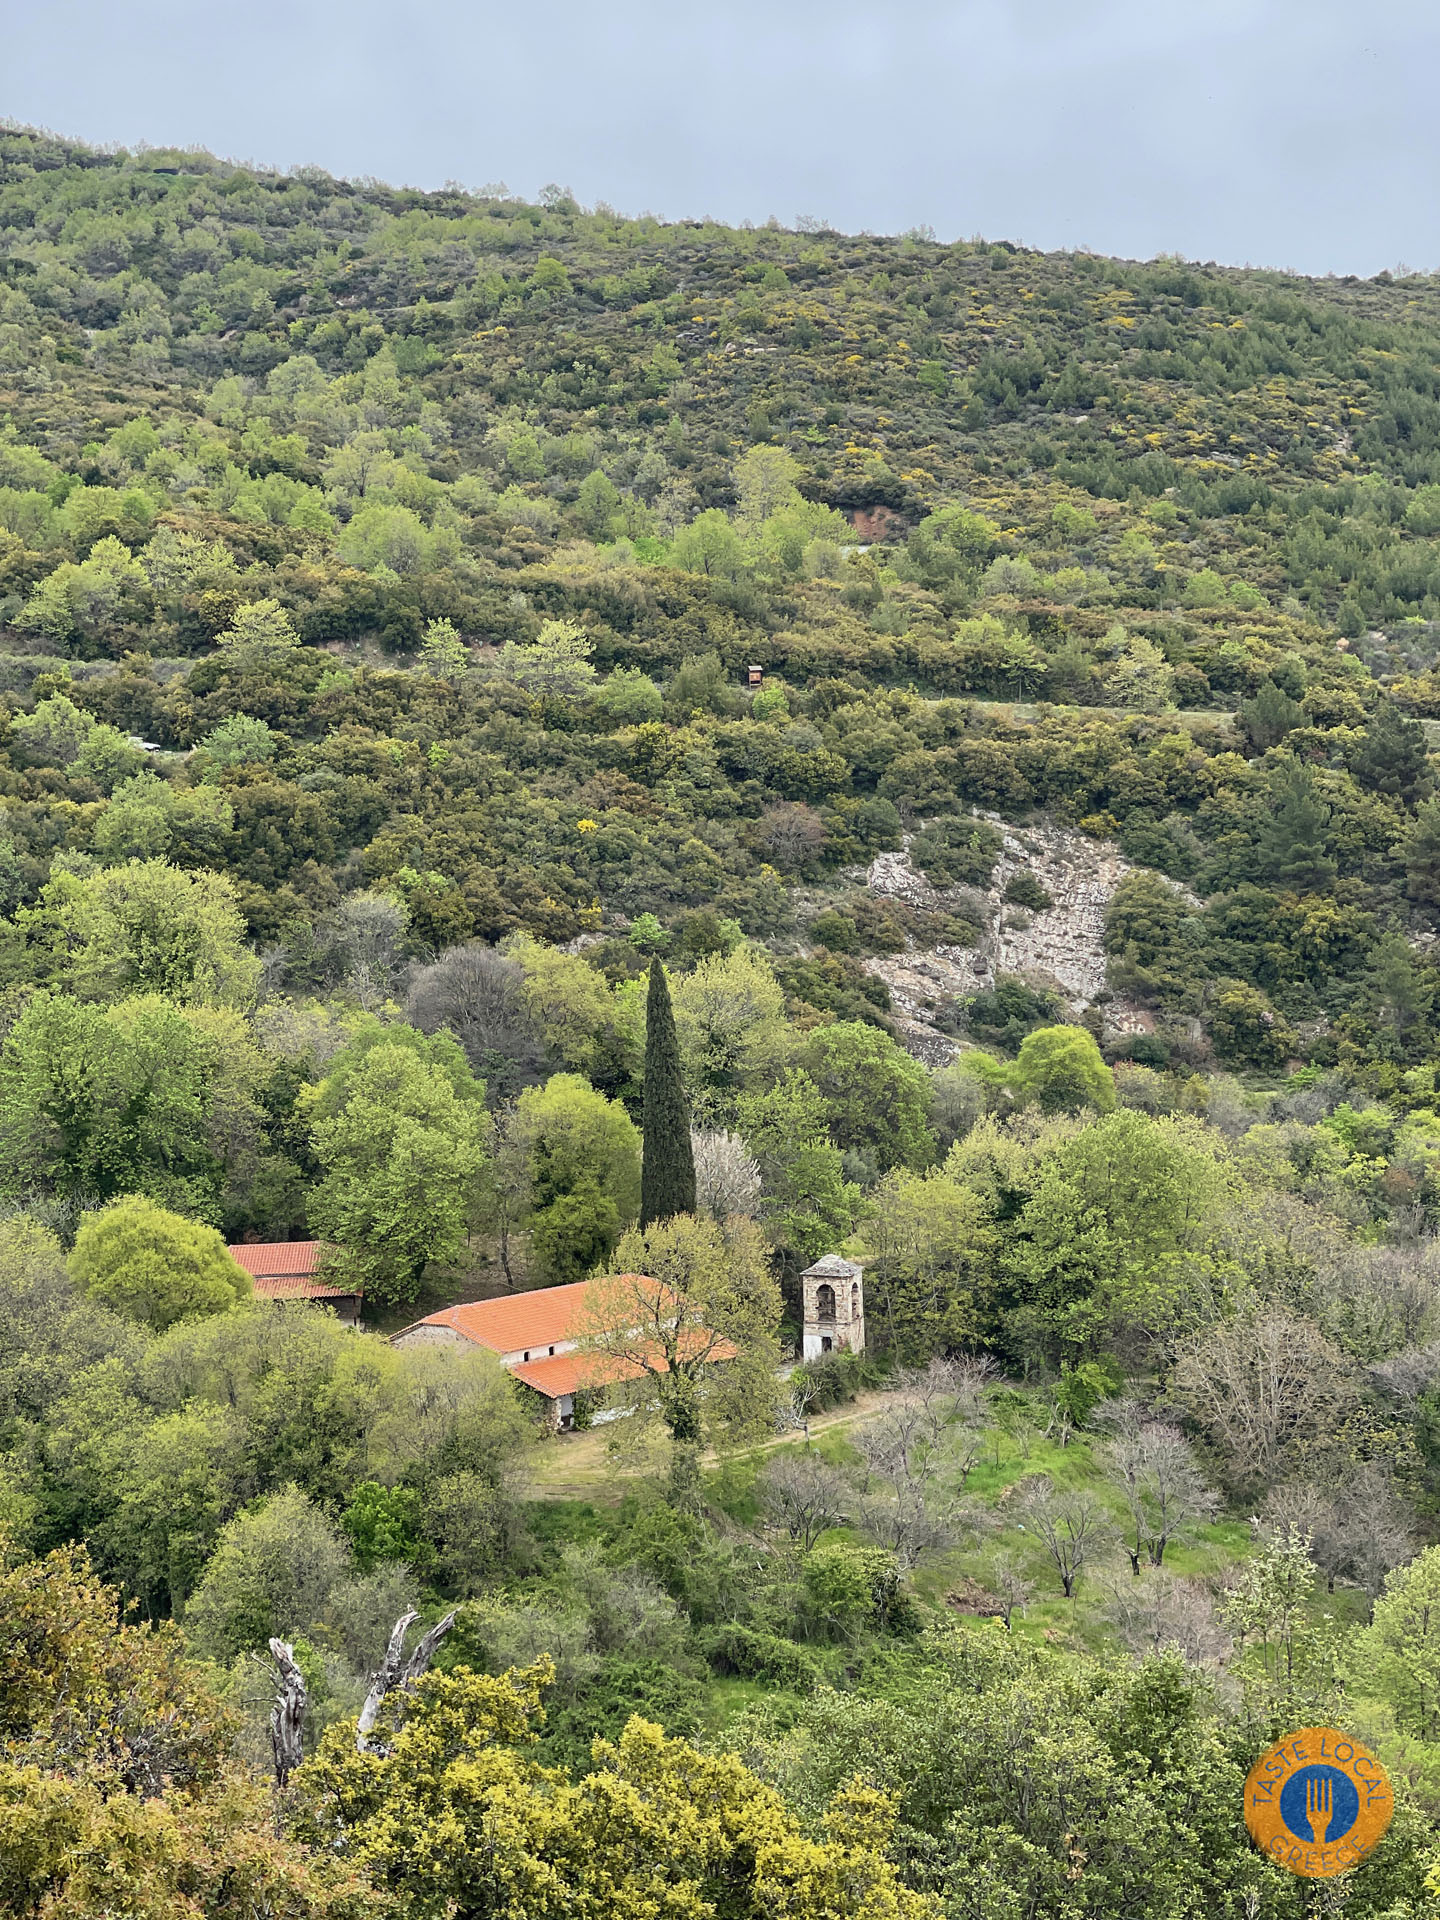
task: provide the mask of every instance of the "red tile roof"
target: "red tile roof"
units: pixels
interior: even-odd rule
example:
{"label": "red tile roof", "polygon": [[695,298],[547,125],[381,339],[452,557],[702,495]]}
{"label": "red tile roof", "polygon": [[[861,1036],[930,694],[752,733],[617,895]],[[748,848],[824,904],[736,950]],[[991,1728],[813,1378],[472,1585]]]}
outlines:
{"label": "red tile roof", "polygon": [[515,1377],[542,1394],[552,1399],[572,1394],[580,1387],[593,1388],[604,1380],[614,1381],[637,1378],[645,1370],[633,1363],[601,1362],[599,1357],[576,1351],[567,1354],[541,1358],[535,1361],[514,1363],[509,1370]]}
{"label": "red tile roof", "polygon": [[[542,1357],[530,1362],[513,1362],[508,1370],[518,1379],[549,1398],[572,1394],[579,1388],[584,1389],[636,1379],[648,1370],[636,1360],[624,1360],[577,1351],[568,1354]],[[737,1348],[723,1340],[716,1345],[710,1357],[713,1362],[736,1358]],[[659,1372],[668,1371],[668,1366],[657,1351],[650,1356]]]}
{"label": "red tile roof", "polygon": [[[636,1377],[643,1369],[636,1364],[606,1361],[580,1351],[550,1356],[544,1349],[578,1339],[589,1281],[447,1307],[416,1324],[447,1329],[499,1355],[531,1352],[536,1357],[511,1363],[510,1369],[518,1379],[550,1398],[573,1393],[578,1386],[594,1385],[601,1376],[614,1380]],[[724,1342],[713,1353],[716,1360],[734,1358],[735,1348]],[[623,1275],[621,1279],[637,1279],[641,1276]]]}
{"label": "red tile roof", "polygon": [[582,1282],[448,1307],[428,1316],[417,1324],[447,1328],[498,1354],[543,1348],[574,1337],[571,1328],[578,1320],[589,1284]]}
{"label": "red tile roof", "polygon": [[362,1297],[362,1289],[357,1286],[331,1285],[300,1275],[253,1275],[253,1291],[257,1297],[273,1299],[346,1299]]}
{"label": "red tile roof", "polygon": [[289,1241],[276,1243],[240,1243],[229,1246],[230,1253],[244,1269],[257,1279],[284,1276],[309,1276],[315,1273],[325,1244],[317,1241]]}

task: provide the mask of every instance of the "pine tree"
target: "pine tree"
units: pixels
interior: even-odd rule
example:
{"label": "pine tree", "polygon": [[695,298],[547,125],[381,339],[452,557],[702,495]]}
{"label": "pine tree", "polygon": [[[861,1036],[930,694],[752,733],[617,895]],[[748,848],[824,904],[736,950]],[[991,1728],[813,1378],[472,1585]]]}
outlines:
{"label": "pine tree", "polygon": [[664,968],[657,954],[650,964],[647,1001],[640,1226],[696,1210],[696,1178],[691,1144],[688,1106],[684,1093],[674,1017]]}
{"label": "pine tree", "polygon": [[1412,900],[1432,908],[1440,907],[1440,798],[1431,798],[1421,804],[1403,848],[1403,855],[1406,871],[1406,893]]}
{"label": "pine tree", "polygon": [[453,678],[464,672],[469,664],[469,651],[462,637],[449,619],[442,618],[429,621],[424,633],[418,655],[417,664],[421,671],[438,678]]}
{"label": "pine tree", "polygon": [[1302,725],[1305,717],[1303,707],[1271,679],[1267,679],[1258,690],[1254,699],[1240,702],[1239,715],[1241,725],[1256,752],[1263,753],[1280,742],[1286,734]]}
{"label": "pine tree", "polygon": [[1354,749],[1347,757],[1349,769],[1365,790],[1411,798],[1426,775],[1428,744],[1422,726],[1403,715],[1389,702],[1378,704]]}
{"label": "pine tree", "polygon": [[1261,820],[1256,842],[1262,872],[1281,888],[1299,893],[1322,891],[1334,883],[1337,869],[1327,846],[1331,809],[1318,792],[1311,767],[1291,757],[1277,764],[1270,783],[1269,808]]}

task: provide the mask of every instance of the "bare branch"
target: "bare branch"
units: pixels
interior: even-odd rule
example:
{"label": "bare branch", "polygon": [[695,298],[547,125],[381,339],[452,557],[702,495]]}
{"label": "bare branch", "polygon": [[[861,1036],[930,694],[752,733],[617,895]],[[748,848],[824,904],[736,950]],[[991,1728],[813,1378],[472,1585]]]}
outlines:
{"label": "bare branch", "polygon": [[1023,1487],[1019,1504],[1024,1521],[1045,1547],[1059,1576],[1065,1597],[1072,1598],[1082,1567],[1111,1536],[1110,1522],[1103,1505],[1085,1492],[1057,1493],[1046,1476],[1036,1476]]}
{"label": "bare branch", "polygon": [[276,1783],[281,1789],[286,1786],[291,1775],[300,1765],[303,1755],[303,1735],[308,1696],[306,1681],[294,1658],[293,1644],[271,1637],[269,1647],[274,1664],[273,1676],[277,1689],[269,1720],[270,1737]]}
{"label": "bare branch", "polygon": [[412,1610],[401,1616],[394,1626],[382,1665],[374,1677],[357,1723],[356,1747],[359,1752],[383,1750],[372,1746],[370,1738],[386,1697],[393,1692],[406,1692],[428,1668],[438,1646],[454,1624],[456,1615],[453,1610],[424,1635],[407,1659],[404,1653],[404,1642],[409,1627],[419,1615]]}
{"label": "bare branch", "polygon": [[843,1523],[855,1497],[838,1472],[816,1454],[785,1448],[767,1466],[762,1477],[762,1491],[768,1513],[807,1551],[828,1527]]}

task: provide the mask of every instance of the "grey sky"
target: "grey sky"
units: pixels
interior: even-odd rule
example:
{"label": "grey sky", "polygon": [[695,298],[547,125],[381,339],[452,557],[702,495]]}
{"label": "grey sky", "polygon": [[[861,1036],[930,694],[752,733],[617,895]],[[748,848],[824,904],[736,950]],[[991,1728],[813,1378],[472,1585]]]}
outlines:
{"label": "grey sky", "polygon": [[503,180],[528,195],[550,180],[624,211],[756,220],[813,213],[842,228],[894,232],[929,223],[944,240],[970,234],[1139,256],[1167,252],[1323,272],[1436,267],[1440,11],[1433,0],[833,0],[576,1],[500,6],[489,0],[252,0],[241,8],[162,0],[3,0],[3,113],[96,142],[200,143],[226,155],[423,186]]}

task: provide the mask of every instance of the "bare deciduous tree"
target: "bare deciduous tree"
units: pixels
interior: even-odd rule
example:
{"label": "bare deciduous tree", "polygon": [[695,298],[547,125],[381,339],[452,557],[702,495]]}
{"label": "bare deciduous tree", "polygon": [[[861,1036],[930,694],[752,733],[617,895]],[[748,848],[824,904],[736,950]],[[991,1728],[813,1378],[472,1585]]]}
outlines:
{"label": "bare deciduous tree", "polygon": [[1410,1347],[1368,1368],[1368,1377],[1382,1392],[1405,1404],[1410,1404],[1440,1376],[1440,1342],[1423,1347]]}
{"label": "bare deciduous tree", "polygon": [[817,1454],[786,1447],[769,1462],[761,1477],[762,1494],[768,1514],[779,1525],[807,1551],[828,1527],[844,1523],[855,1496],[840,1474]]}
{"label": "bare deciduous tree", "polygon": [[964,1425],[951,1430],[948,1437],[944,1456],[946,1464],[958,1472],[960,1489],[965,1489],[970,1474],[978,1463],[984,1447],[985,1436],[983,1429],[977,1426]]}
{"label": "bare deciduous tree", "polygon": [[347,897],[328,918],[327,927],[336,957],[344,969],[344,981],[367,1011],[383,1004],[393,990],[400,963],[407,918],[405,908],[388,895],[365,891]]}
{"label": "bare deciduous tree", "polygon": [[486,1079],[493,1093],[509,1097],[539,1078],[543,1061],[543,1047],[521,996],[525,973],[517,961],[480,942],[450,948],[442,957],[415,973],[406,1002],[406,1017],[426,1034],[447,1028],[460,1042],[472,1067]]}
{"label": "bare deciduous tree", "polygon": [[984,1389],[997,1373],[994,1362],[987,1357],[958,1356],[944,1357],[936,1356],[925,1368],[911,1370],[901,1377],[907,1398],[917,1401],[924,1410],[933,1438],[937,1437],[941,1427],[955,1421],[982,1424],[985,1412]]}
{"label": "bare deciduous tree", "polygon": [[996,1555],[987,1574],[987,1582],[999,1605],[1002,1619],[1007,1631],[1011,1630],[1013,1615],[1017,1612],[1023,1613],[1033,1595],[1033,1584],[1023,1573],[1013,1554],[1005,1552]]}
{"label": "bare deciduous tree", "polygon": [[780,1426],[801,1430],[809,1437],[809,1418],[812,1410],[824,1392],[823,1384],[801,1367],[793,1372],[788,1379],[788,1397],[781,1405],[778,1418]]}
{"label": "bare deciduous tree", "polygon": [[973,1507],[954,1502],[920,1480],[902,1481],[891,1490],[876,1490],[859,1496],[855,1502],[855,1517],[864,1531],[894,1554],[897,1567],[908,1572],[926,1553],[938,1551],[954,1544],[963,1532],[978,1530],[979,1514]]}
{"label": "bare deciduous tree", "polygon": [[1111,1522],[1103,1505],[1087,1492],[1058,1492],[1046,1476],[1040,1475],[1023,1484],[1018,1505],[1025,1526],[1040,1540],[1055,1567],[1065,1597],[1072,1598],[1082,1568],[1112,1536]]}
{"label": "bare deciduous tree", "polygon": [[1212,1595],[1203,1581],[1175,1577],[1166,1571],[1158,1571],[1114,1589],[1104,1611],[1129,1651],[1141,1655],[1176,1649],[1191,1663],[1217,1665],[1225,1659],[1233,1644],[1217,1617]]}
{"label": "bare deciduous tree", "polygon": [[1159,1422],[1142,1420],[1120,1433],[1102,1449],[1130,1509],[1124,1545],[1137,1578],[1143,1557],[1156,1568],[1162,1565],[1167,1545],[1189,1526],[1214,1511],[1217,1498],[1206,1485],[1191,1446],[1177,1428]]}
{"label": "bare deciduous tree", "polygon": [[1373,1599],[1383,1590],[1386,1573],[1409,1558],[1414,1550],[1411,1514],[1395,1491],[1389,1472],[1379,1463],[1366,1462],[1345,1469],[1337,1485],[1327,1486],[1308,1480],[1293,1480],[1271,1490],[1260,1512],[1264,1527],[1278,1538],[1294,1532],[1309,1539],[1311,1556],[1333,1592],[1337,1579],[1352,1580]]}
{"label": "bare deciduous tree", "polygon": [[1276,1483],[1296,1446],[1328,1429],[1352,1393],[1343,1358],[1315,1323],[1272,1310],[1221,1323],[1183,1345],[1172,1383],[1173,1395],[1200,1425],[1223,1462],[1227,1478],[1236,1488],[1253,1491]]}
{"label": "bare deciduous tree", "polygon": [[870,1474],[895,1483],[909,1483],[925,1475],[930,1463],[929,1445],[933,1429],[929,1411],[920,1401],[904,1398],[893,1403],[882,1416],[859,1430],[852,1440]]}

